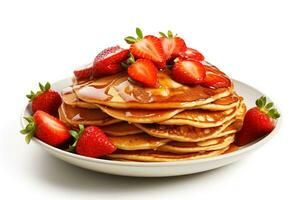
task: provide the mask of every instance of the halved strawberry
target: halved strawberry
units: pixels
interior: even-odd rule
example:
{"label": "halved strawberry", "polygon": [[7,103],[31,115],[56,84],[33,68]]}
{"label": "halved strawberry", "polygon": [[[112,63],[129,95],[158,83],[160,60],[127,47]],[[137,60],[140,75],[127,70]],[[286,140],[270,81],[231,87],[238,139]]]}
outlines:
{"label": "halved strawberry", "polygon": [[78,79],[87,79],[91,78],[93,71],[93,63],[91,63],[87,65],[79,68],[77,69],[73,72],[77,80]]}
{"label": "halved strawberry", "polygon": [[230,79],[223,75],[214,73],[207,70],[206,75],[201,85],[208,87],[215,88],[222,88],[229,87],[231,86],[231,82]]}
{"label": "halved strawberry", "polygon": [[124,49],[119,46],[115,46],[113,47],[112,47],[105,49],[98,54],[94,60],[93,67],[93,76],[98,77],[104,75],[108,75],[113,74],[117,72],[122,68],[120,68],[117,70],[116,71],[117,65],[113,65],[113,64],[117,64],[124,60],[128,57],[129,51],[128,49]]}
{"label": "halved strawberry", "polygon": [[129,51],[137,58],[142,58],[147,59],[153,61],[156,65],[157,67],[161,69],[166,67],[166,60],[161,43],[160,39],[154,36],[150,35],[143,37],[143,35],[142,31],[138,28],[136,28],[137,38],[135,38],[131,36],[126,37],[125,40],[127,43],[131,44]]}
{"label": "halved strawberry", "polygon": [[27,120],[28,124],[25,129],[21,130],[22,135],[23,134],[27,134],[25,139],[28,144],[33,136],[34,136],[46,143],[53,146],[57,146],[68,140],[71,136],[69,132],[69,128],[62,122],[58,119],[52,116],[45,112],[39,110],[32,116],[34,117],[29,116],[24,118]]}
{"label": "halved strawberry", "polygon": [[198,51],[195,49],[190,48],[186,48],[186,50],[182,52],[179,53],[179,56],[182,58],[188,59],[192,59],[198,61],[202,61],[204,60],[204,56]]}
{"label": "halved strawberry", "polygon": [[160,38],[162,44],[163,50],[167,60],[179,56],[179,53],[182,52],[186,51],[187,47],[184,40],[176,35],[174,37],[172,31],[168,31],[167,35],[161,32],[160,33],[161,37]]}
{"label": "halved strawberry", "polygon": [[26,96],[32,103],[32,112],[34,113],[39,110],[41,110],[50,114],[50,115],[57,116],[58,114],[58,109],[62,102],[62,101],[61,97],[59,93],[50,89],[51,87],[50,83],[46,82],[45,86],[40,83],[39,82],[40,91],[39,91],[35,93],[32,91],[27,95]]}
{"label": "halved strawberry", "polygon": [[151,87],[158,87],[158,79],[157,74],[158,72],[156,67],[153,63],[152,61],[145,59],[138,59],[135,63],[131,64],[128,68],[128,73],[129,77],[135,81],[136,81],[143,84],[144,86]]}
{"label": "halved strawberry", "polygon": [[101,129],[95,126],[89,126],[85,129],[83,125],[79,125],[79,131],[70,131],[70,132],[75,139],[76,140],[74,144],[73,145],[69,147],[69,151],[74,151],[79,154],[84,156],[93,157],[95,158],[110,154],[116,150],[115,146],[109,139]]}
{"label": "halved strawberry", "polygon": [[98,70],[94,71],[93,76],[95,78],[97,78],[103,76],[115,74],[121,71],[122,71],[122,67],[121,67],[120,63],[112,63],[114,64],[110,64],[106,66],[101,67],[101,72]]}
{"label": "halved strawberry", "polygon": [[171,72],[173,79],[180,83],[187,84],[198,84],[202,83],[205,77],[205,69],[203,65],[200,62],[192,60],[178,60],[173,67]]}

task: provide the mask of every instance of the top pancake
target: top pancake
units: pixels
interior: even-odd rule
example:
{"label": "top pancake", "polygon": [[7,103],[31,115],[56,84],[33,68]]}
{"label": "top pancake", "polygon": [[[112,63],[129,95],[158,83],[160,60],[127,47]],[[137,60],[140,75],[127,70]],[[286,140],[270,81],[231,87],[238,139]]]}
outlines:
{"label": "top pancake", "polygon": [[173,80],[168,74],[168,72],[159,72],[158,75],[160,86],[159,88],[154,88],[142,87],[138,84],[134,84],[128,80],[128,75],[125,73],[121,73],[91,81],[81,85],[76,85],[73,89],[77,97],[84,102],[92,104],[96,104],[104,106],[108,106],[121,109],[129,108],[140,109],[159,109],[182,108],[190,108],[210,103],[215,101],[223,97],[229,96],[232,93],[233,85],[229,88],[218,88],[216,89],[199,86],[201,85],[191,86],[183,85]]}

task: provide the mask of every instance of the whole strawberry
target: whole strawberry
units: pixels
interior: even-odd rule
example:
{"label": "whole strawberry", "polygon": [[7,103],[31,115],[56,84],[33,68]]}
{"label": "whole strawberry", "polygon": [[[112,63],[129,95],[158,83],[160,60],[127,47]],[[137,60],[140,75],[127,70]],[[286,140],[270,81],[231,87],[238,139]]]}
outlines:
{"label": "whole strawberry", "polygon": [[95,126],[89,126],[85,129],[83,125],[79,125],[79,130],[78,132],[73,130],[69,133],[75,138],[75,142],[71,147],[70,145],[69,151],[74,151],[79,154],[84,156],[93,157],[95,158],[110,154],[116,150],[116,148],[111,142],[109,139],[101,129]]}
{"label": "whole strawberry", "polygon": [[275,128],[275,124],[276,120],[281,116],[277,110],[278,109],[273,108],[273,104],[272,102],[268,103],[266,98],[267,97],[263,96],[262,97],[256,100],[256,105],[257,107],[252,108],[248,110],[245,116],[243,126],[241,130],[237,133],[236,143],[238,146],[242,146],[252,142],[253,141],[268,134]]}
{"label": "whole strawberry", "polygon": [[40,110],[38,110],[33,116],[25,117],[25,119],[28,123],[26,127],[22,130],[21,129],[21,133],[26,135],[25,139],[28,144],[34,135],[36,137],[48,144],[53,146],[57,146],[63,143],[68,140],[71,136],[69,132],[69,128],[62,122],[58,119]]}
{"label": "whole strawberry", "polygon": [[51,115],[56,116],[58,115],[58,109],[62,102],[62,101],[61,97],[59,93],[50,89],[51,87],[50,83],[48,82],[44,85],[43,85],[40,83],[39,82],[40,91],[39,91],[35,93],[32,91],[27,95],[26,96],[30,101],[32,104],[32,112],[34,113],[39,110],[43,111]]}

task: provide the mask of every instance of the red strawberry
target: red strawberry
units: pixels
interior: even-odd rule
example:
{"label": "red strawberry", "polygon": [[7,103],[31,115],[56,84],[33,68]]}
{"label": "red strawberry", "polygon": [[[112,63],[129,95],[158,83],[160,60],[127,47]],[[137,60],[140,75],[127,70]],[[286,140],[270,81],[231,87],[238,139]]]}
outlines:
{"label": "red strawberry", "polygon": [[147,59],[152,61],[156,64],[158,68],[165,68],[166,66],[166,60],[161,43],[160,39],[154,36],[150,35],[143,37],[142,31],[138,28],[136,28],[136,31],[138,38],[135,38],[131,36],[126,37],[125,40],[127,43],[131,44],[130,49],[130,51],[135,57]]}
{"label": "red strawberry", "polygon": [[91,78],[93,71],[93,64],[91,63],[87,65],[79,68],[77,69],[73,72],[76,78],[79,79],[87,79]]}
{"label": "red strawberry", "polygon": [[117,66],[118,65],[113,65],[119,63],[124,60],[128,57],[129,51],[128,49],[124,49],[118,46],[114,46],[106,49],[99,53],[94,60],[93,72],[95,77],[98,77],[104,75],[108,75],[116,73],[120,71],[122,69]]}
{"label": "red strawberry", "polygon": [[202,83],[205,77],[205,69],[203,65],[200,62],[192,60],[178,60],[173,67],[171,72],[173,79],[180,83],[187,84],[198,84]]}
{"label": "red strawberry", "polygon": [[238,146],[242,146],[252,142],[253,141],[270,133],[275,127],[275,123],[276,119],[280,117],[280,115],[276,109],[271,107],[273,107],[273,103],[267,103],[266,97],[260,97],[256,102],[257,107],[252,108],[248,110],[245,116],[243,126],[241,130],[237,133],[236,138],[236,143]]}
{"label": "red strawberry", "polygon": [[180,55],[178,53],[186,51],[187,48],[184,40],[176,35],[174,37],[171,31],[168,31],[168,33],[166,36],[164,33],[160,32],[160,34],[162,37],[160,39],[162,44],[163,50],[167,60],[171,59],[169,58],[174,58]]}
{"label": "red strawberry", "polygon": [[98,77],[109,75],[115,74],[121,71],[122,69],[121,65],[119,64],[121,63],[112,63],[114,64],[110,64],[106,66],[101,67],[101,72],[99,71],[95,71],[95,74],[94,72],[93,77],[97,78]]}
{"label": "red strawberry", "polygon": [[31,103],[32,101],[32,112],[34,113],[39,110],[46,112],[51,115],[56,116],[58,115],[58,109],[62,102],[62,101],[61,97],[59,93],[50,89],[51,85],[47,82],[45,85],[45,86],[40,83],[39,82],[40,91],[39,91],[36,93],[35,94],[32,90],[30,94],[26,95],[30,100]]}
{"label": "red strawberry", "polygon": [[206,71],[206,75],[204,79],[204,80],[201,85],[208,87],[215,88],[222,88],[229,87],[231,86],[231,82],[230,79],[225,76],[226,75],[218,74],[214,73],[210,71]]}
{"label": "red strawberry", "polygon": [[204,57],[201,53],[194,49],[190,48],[186,48],[186,50],[182,52],[179,53],[179,56],[182,58],[188,59],[192,59],[198,61],[203,61],[204,59]]}
{"label": "red strawberry", "polygon": [[58,119],[52,116],[45,112],[39,110],[32,116],[34,117],[25,117],[25,118],[28,122],[28,124],[25,129],[22,130],[21,133],[26,134],[26,141],[28,144],[33,136],[34,136],[46,143],[53,146],[57,146],[63,143],[69,139],[70,137],[69,128],[62,122]]}
{"label": "red strawberry", "polygon": [[93,157],[95,158],[110,154],[116,150],[116,148],[111,142],[109,139],[101,129],[95,126],[89,126],[85,129],[83,125],[79,125],[79,129],[81,129],[77,132],[75,131],[70,131],[70,132],[75,139],[76,140],[74,144],[69,148],[69,152],[74,150],[79,154],[84,156]]}
{"label": "red strawberry", "polygon": [[138,59],[135,63],[131,64],[128,68],[128,73],[129,77],[135,81],[139,82],[148,87],[158,87],[158,79],[157,75],[158,71],[156,67],[150,60],[144,59]]}

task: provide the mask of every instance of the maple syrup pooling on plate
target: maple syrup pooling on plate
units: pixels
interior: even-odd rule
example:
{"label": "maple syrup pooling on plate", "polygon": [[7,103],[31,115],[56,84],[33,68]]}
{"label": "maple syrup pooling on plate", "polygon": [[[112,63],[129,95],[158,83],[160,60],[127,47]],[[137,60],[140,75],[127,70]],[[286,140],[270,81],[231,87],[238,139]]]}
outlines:
{"label": "maple syrup pooling on plate", "polygon": [[85,99],[90,99],[98,101],[123,102],[153,103],[162,102],[190,102],[201,99],[205,99],[217,94],[225,91],[228,88],[219,88],[215,89],[204,87],[200,85],[191,86],[183,85],[171,79],[171,78],[167,72],[161,72],[161,70],[158,74],[159,84],[159,88],[153,88],[143,87],[139,85],[133,83],[128,80],[128,75],[125,73],[121,73],[114,75],[98,79],[86,85],[84,85],[76,92],[79,96]]}

